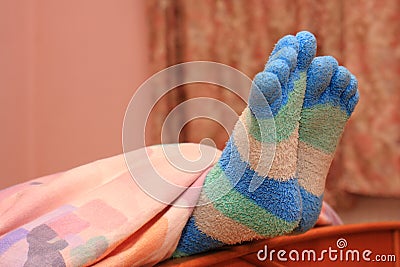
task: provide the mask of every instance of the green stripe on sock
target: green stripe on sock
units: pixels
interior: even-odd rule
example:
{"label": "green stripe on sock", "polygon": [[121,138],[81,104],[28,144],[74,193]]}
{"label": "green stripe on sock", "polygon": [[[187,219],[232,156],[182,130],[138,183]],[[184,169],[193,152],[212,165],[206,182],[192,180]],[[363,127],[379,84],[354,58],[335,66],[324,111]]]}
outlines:
{"label": "green stripe on sock", "polygon": [[[267,237],[280,235],[288,233],[296,226],[298,222],[294,222],[290,223],[275,216],[259,206],[250,199],[245,197],[234,189],[218,163],[214,167],[207,176],[203,189],[209,199],[213,201],[214,208],[221,212],[226,216],[246,226],[259,234]],[[225,195],[221,197],[221,193],[225,193]]]}
{"label": "green stripe on sock", "polygon": [[176,251],[174,252],[172,257],[176,258],[190,256],[187,254],[182,252],[177,249],[178,250],[174,250]]}
{"label": "green stripe on sock", "polygon": [[[261,142],[274,142],[274,141],[278,143],[284,140],[289,138],[298,125],[299,115],[300,115],[298,111],[301,110],[305,92],[306,80],[306,72],[300,72],[299,75],[300,76],[298,80],[294,81],[294,89],[289,93],[289,97],[287,102],[273,119],[260,119],[258,120],[249,112],[246,120],[247,124],[250,128],[249,131],[252,136],[257,140]],[[274,135],[267,130],[271,128],[271,122],[272,124],[274,119],[275,123],[276,131],[276,139],[274,139]],[[263,130],[263,136],[261,136],[260,126]]]}
{"label": "green stripe on sock", "polygon": [[[348,119],[346,112],[342,111],[339,107],[335,107],[328,104],[320,104],[311,108],[303,109],[301,115],[299,134],[299,139],[304,142],[328,154],[333,153],[336,149],[337,144],[341,136],[343,130],[343,126]],[[323,128],[324,134],[320,133]]]}

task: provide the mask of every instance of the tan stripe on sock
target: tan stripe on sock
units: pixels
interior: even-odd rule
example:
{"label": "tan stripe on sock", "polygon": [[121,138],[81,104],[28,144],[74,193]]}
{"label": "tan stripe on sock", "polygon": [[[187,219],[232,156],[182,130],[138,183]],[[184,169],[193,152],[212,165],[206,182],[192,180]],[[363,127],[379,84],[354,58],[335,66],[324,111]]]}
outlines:
{"label": "tan stripe on sock", "polygon": [[296,172],[297,158],[298,134],[298,125],[294,131],[289,138],[277,144],[275,154],[274,160],[268,175],[270,178],[274,178],[280,180],[286,180],[295,177]]}
{"label": "tan stripe on sock", "polygon": [[233,138],[236,146],[240,155],[242,161],[249,162],[251,169],[255,170],[258,174],[263,177],[267,176],[272,164],[273,158],[274,160],[275,145],[271,143],[264,143],[260,142],[248,134],[248,133],[243,123],[239,120],[235,127],[233,134]]}
{"label": "tan stripe on sock", "polygon": [[263,238],[263,237],[247,227],[227,217],[220,212],[216,209],[214,207],[205,194],[202,192],[200,196],[199,203],[210,203],[203,206],[197,206],[194,210],[193,215],[195,219],[198,229],[204,233],[211,237],[227,244],[237,244],[238,242],[254,240]]}
{"label": "tan stripe on sock", "polygon": [[317,196],[321,196],[324,191],[325,187],[325,182],[334,154],[327,154],[313,147],[306,143],[299,141],[299,148],[297,165],[299,181],[300,185],[309,192]]}
{"label": "tan stripe on sock", "polygon": [[[270,143],[263,143],[254,138],[247,130],[249,128],[246,124],[245,120],[241,115],[233,133],[234,141],[242,160],[249,162],[251,168],[257,172],[257,174],[263,177],[267,176],[279,180],[286,180],[294,177],[296,172],[298,136],[298,128],[297,126],[289,138],[277,144],[274,151],[274,145]],[[270,154],[275,152],[275,156]],[[271,166],[271,160],[273,161]]]}

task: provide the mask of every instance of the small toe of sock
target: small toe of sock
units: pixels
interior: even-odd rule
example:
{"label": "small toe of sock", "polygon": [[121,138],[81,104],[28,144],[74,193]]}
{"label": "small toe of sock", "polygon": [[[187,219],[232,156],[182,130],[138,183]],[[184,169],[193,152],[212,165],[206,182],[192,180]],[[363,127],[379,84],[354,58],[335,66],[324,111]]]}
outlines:
{"label": "small toe of sock", "polygon": [[348,101],[352,96],[356,94],[358,86],[358,82],[355,76],[351,74],[350,75],[350,80],[346,88],[341,97],[343,101]]}
{"label": "small toe of sock", "polygon": [[356,92],[350,99],[347,105],[347,109],[346,110],[348,115],[350,116],[354,110],[359,100],[359,94],[357,90]]}
{"label": "small toe of sock", "polygon": [[347,111],[348,115],[350,115],[353,111],[355,107],[355,106],[358,102],[359,95],[357,90],[358,86],[358,82],[354,75],[350,75],[350,80],[348,85],[341,96],[340,104],[343,109]]}
{"label": "small toe of sock", "polygon": [[338,89],[339,92],[340,90],[340,94],[344,91],[349,84],[351,79],[351,74],[345,67],[341,66],[339,66],[333,76],[331,82],[331,86]]}
{"label": "small toe of sock", "polygon": [[307,31],[300,31],[296,36],[297,39],[299,44],[299,48],[297,66],[299,70],[306,70],[311,63],[316,53],[317,43],[314,35]]}
{"label": "small toe of sock", "polygon": [[329,56],[325,56],[321,57],[316,57],[311,63],[308,69],[307,76],[307,84],[304,101],[304,107],[308,107],[313,105],[318,102],[318,100],[322,93],[327,89],[330,84],[333,75],[338,67],[338,63],[333,57]]}
{"label": "small toe of sock", "polygon": [[280,100],[282,94],[281,87],[278,77],[273,73],[264,71],[259,73],[255,76],[254,81],[252,87],[250,91],[249,102],[249,107],[256,117],[259,117],[263,118],[271,116],[271,111],[268,107],[274,103]]}

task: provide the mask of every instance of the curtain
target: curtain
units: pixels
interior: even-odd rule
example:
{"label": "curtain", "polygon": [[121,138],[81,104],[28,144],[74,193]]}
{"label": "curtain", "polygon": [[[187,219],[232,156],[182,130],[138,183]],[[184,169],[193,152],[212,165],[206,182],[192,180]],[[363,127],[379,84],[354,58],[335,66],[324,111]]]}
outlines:
{"label": "curtain", "polygon": [[[338,149],[328,177],[326,199],[333,205],[348,203],[347,192],[367,195],[400,197],[400,112],[398,107],[400,103],[400,2],[396,0],[343,0],[329,1],[307,0],[203,0],[150,0],[147,5],[150,33],[151,65],[154,73],[177,63],[198,60],[205,60],[223,63],[238,69],[251,78],[262,69],[276,41],[286,34],[294,34],[301,30],[307,30],[315,34],[318,41],[317,55],[331,55],[338,59],[340,65],[345,66],[358,77],[361,99],[346,129]],[[239,114],[246,104],[235,95],[226,90],[216,90],[218,86],[203,84],[192,84],[179,87],[164,96],[156,105],[150,117],[148,127],[151,131],[147,139],[148,144],[159,143],[162,124],[169,112],[180,103],[186,100],[201,96],[214,98],[227,104]],[[180,142],[198,142],[206,137],[212,138],[219,149],[223,148],[228,138],[228,133],[215,122],[204,119],[190,121],[178,134]]]}

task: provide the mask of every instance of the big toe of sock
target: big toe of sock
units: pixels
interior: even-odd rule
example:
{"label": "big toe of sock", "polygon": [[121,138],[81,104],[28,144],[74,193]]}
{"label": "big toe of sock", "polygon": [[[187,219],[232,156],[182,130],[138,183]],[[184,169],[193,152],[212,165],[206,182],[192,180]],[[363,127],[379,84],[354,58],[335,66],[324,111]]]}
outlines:
{"label": "big toe of sock", "polygon": [[315,36],[311,33],[307,31],[301,31],[294,36],[292,35],[288,35],[282,38],[277,42],[269,60],[269,61],[274,60],[279,57],[282,52],[289,48],[294,50],[297,56],[297,58],[290,57],[293,61],[287,63],[291,67],[290,70],[293,70],[295,66],[300,70],[306,70],[311,63],[316,53],[317,44]]}
{"label": "big toe of sock", "polygon": [[311,63],[314,58],[316,54],[316,53],[317,44],[315,36],[311,33],[307,31],[302,31],[296,34],[296,39],[298,40],[299,46],[297,62],[297,68],[300,70],[306,70]]}
{"label": "big toe of sock", "polygon": [[287,35],[279,40],[276,44],[269,58],[265,69],[267,69],[269,64],[274,61],[280,59],[285,61],[289,67],[289,70],[292,71],[294,70],[297,64],[297,57],[299,49],[299,43],[296,37],[292,35]]}
{"label": "big toe of sock", "polygon": [[272,117],[271,105],[279,105],[281,101],[282,95],[281,86],[279,81],[278,76],[270,72],[264,71],[257,74],[254,79],[250,92],[248,105],[253,114],[259,119]]}
{"label": "big toe of sock", "polygon": [[338,66],[337,60],[330,56],[325,56],[321,57],[317,57],[313,59],[308,69],[307,74],[307,83],[303,107],[307,108],[312,106],[318,103],[322,95],[327,89],[329,86],[334,73],[337,70]]}

